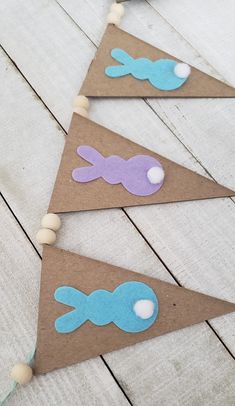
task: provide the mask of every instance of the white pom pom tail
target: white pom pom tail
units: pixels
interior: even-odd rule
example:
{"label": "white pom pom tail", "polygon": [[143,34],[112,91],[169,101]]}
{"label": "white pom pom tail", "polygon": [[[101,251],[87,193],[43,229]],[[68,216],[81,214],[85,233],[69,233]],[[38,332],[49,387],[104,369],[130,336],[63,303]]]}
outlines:
{"label": "white pom pom tail", "polygon": [[191,68],[188,64],[182,63],[177,63],[174,69],[174,71],[175,75],[179,78],[184,79],[188,78],[191,72]]}
{"label": "white pom pom tail", "polygon": [[138,300],[134,305],[133,309],[136,315],[142,319],[148,319],[152,317],[154,312],[154,303],[150,300]]}
{"label": "white pom pom tail", "polygon": [[151,184],[157,184],[162,182],[164,178],[164,172],[162,168],[157,166],[155,167],[153,167],[148,170],[147,175],[148,179]]}

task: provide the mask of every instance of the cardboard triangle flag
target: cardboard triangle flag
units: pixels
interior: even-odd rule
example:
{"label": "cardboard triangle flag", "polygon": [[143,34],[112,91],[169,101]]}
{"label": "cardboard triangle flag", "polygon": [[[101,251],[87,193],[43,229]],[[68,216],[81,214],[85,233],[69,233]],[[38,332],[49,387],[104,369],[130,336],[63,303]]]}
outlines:
{"label": "cardboard triangle flag", "polygon": [[[37,348],[35,363],[35,373],[44,373],[79,362],[155,337],[219,316],[235,311],[235,304],[224,301],[161,281],[157,279],[114,266],[46,245],[43,252],[38,328]],[[146,301],[152,303],[152,308],[146,307]]]}
{"label": "cardboard triangle flag", "polygon": [[[212,181],[131,141],[92,121],[74,113],[71,123],[55,184],[49,207],[49,212],[57,213],[109,208],[113,208],[160,203],[164,203],[233,196],[235,192]],[[152,184],[147,176],[151,175],[152,167],[158,183]]]}
{"label": "cardboard triangle flag", "polygon": [[97,97],[157,97],[202,98],[220,98],[235,97],[235,89],[191,66],[191,73],[188,65],[179,64],[179,59],[135,37],[113,25],[109,24],[106,30],[101,43],[92,62],[80,92],[83,95]]}

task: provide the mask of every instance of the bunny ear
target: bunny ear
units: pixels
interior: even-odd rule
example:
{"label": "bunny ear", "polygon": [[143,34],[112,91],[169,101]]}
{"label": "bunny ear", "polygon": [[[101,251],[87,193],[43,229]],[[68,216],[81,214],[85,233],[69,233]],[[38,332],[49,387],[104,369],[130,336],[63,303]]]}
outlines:
{"label": "bunny ear", "polygon": [[133,59],[128,53],[123,50],[118,48],[113,48],[111,52],[111,56],[117,61],[120,63],[125,64],[127,64],[133,61]]}
{"label": "bunny ear", "polygon": [[62,286],[58,288],[57,288],[54,294],[54,299],[60,303],[73,307],[80,306],[82,302],[86,299],[87,296],[82,292],[72,287],[68,286]]}
{"label": "bunny ear", "polygon": [[100,172],[96,166],[92,166],[88,167],[83,167],[74,169],[72,173],[72,178],[77,182],[81,182],[83,183],[91,181],[96,179],[100,177],[101,176]]}
{"label": "bunny ear", "polygon": [[116,66],[110,66],[105,69],[105,74],[108,76],[113,78],[120,77],[130,74],[130,70],[128,66],[124,65],[118,65]]}
{"label": "bunny ear", "polygon": [[77,154],[88,162],[94,165],[99,163],[102,159],[103,161],[103,157],[95,148],[88,146],[79,146],[77,149]]}
{"label": "bunny ear", "polygon": [[78,328],[87,320],[83,313],[78,310],[73,310],[63,315],[55,320],[55,328],[58,333],[69,333],[74,331]]}

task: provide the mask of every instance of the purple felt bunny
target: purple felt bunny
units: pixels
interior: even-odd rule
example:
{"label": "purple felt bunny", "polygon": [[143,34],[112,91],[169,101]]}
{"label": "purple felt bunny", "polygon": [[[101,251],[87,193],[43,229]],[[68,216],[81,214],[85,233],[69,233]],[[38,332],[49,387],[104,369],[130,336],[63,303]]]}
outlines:
{"label": "purple felt bunny", "polygon": [[89,182],[101,177],[110,184],[117,184],[121,183],[130,193],[140,196],[145,196],[150,195],[158,191],[162,187],[164,176],[164,172],[162,166],[158,160],[150,156],[144,155],[136,155],[127,160],[115,155],[104,158],[97,150],[90,146],[81,146],[77,148],[77,154],[93,165],[91,166],[77,168],[72,171],[72,178],[77,182]]}

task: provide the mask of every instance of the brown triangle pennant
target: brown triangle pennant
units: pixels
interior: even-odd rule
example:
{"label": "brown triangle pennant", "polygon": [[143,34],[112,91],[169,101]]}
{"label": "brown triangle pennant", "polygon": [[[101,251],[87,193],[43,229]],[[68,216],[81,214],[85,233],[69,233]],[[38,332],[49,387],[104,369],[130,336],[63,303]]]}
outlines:
{"label": "brown triangle pennant", "polygon": [[[106,30],[101,43],[92,62],[80,92],[83,95],[97,97],[151,97],[196,98],[220,98],[235,97],[235,89],[193,67],[187,79],[185,77],[185,72],[178,72],[176,77],[174,69],[175,67],[174,63],[180,63],[179,59],[135,37],[113,25],[109,24]],[[152,63],[152,62],[167,59],[173,61],[158,65]],[[135,59],[146,58],[150,61],[140,62]],[[107,75],[110,66],[112,76]],[[119,52],[112,50],[121,50],[121,56]],[[181,70],[183,64],[178,68]],[[111,56],[112,51],[115,53]]]}
{"label": "brown triangle pennant", "polygon": [[[114,266],[46,245],[43,252],[39,313],[37,347],[35,363],[35,373],[45,373],[57,368],[64,367],[109,352],[198,323],[235,311],[235,304],[224,301],[161,281],[157,279]],[[146,314],[134,313],[133,308],[136,299],[144,300],[149,289],[158,300],[158,313],[144,331],[129,332],[132,323],[146,323],[152,316]],[[95,318],[100,317],[105,318],[110,316],[110,306],[100,306],[99,300],[103,300],[104,289],[111,298],[115,289],[125,286],[132,289],[128,294],[128,298],[123,294],[115,298],[118,307],[112,309],[116,316],[111,315],[116,321],[110,323],[108,319],[102,326],[97,322],[89,322],[89,312],[95,311]],[[75,307],[77,312],[75,318],[79,319],[85,313],[84,323],[79,326],[75,326],[72,332],[62,333],[55,328],[55,320],[67,313],[74,312]],[[93,302],[95,309],[79,306],[78,299],[72,295],[77,292],[84,297],[102,289],[97,302]],[[68,286],[73,291],[63,300],[57,301],[54,297],[55,291]],[[133,291],[133,287],[137,284],[141,291]],[[126,307],[124,313],[122,310],[123,302]],[[74,322],[71,317],[70,322]]]}
{"label": "brown triangle pennant", "polygon": [[[174,202],[233,196],[235,192],[186,168],[139,145],[128,140],[106,128],[101,126],[94,122],[74,113],[61,161],[49,207],[49,212],[57,213],[109,208],[114,208],[131,206]],[[160,165],[164,174],[164,181],[152,187],[147,177],[147,169],[143,168],[146,160],[152,164]],[[86,161],[93,161],[95,153],[106,162],[101,169],[99,163],[92,165]],[[87,182],[73,177],[76,172],[82,175],[87,171]],[[90,149],[91,158],[84,159],[84,147]],[[128,161],[135,164],[129,167],[122,167]],[[144,160],[139,160],[139,156],[145,156]],[[150,193],[149,195],[138,195],[145,192]],[[78,148],[81,148],[82,153],[78,154]],[[116,167],[122,171],[118,174]],[[98,173],[94,167],[98,166]],[[112,160],[106,160],[111,156]]]}

